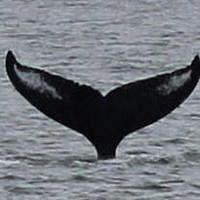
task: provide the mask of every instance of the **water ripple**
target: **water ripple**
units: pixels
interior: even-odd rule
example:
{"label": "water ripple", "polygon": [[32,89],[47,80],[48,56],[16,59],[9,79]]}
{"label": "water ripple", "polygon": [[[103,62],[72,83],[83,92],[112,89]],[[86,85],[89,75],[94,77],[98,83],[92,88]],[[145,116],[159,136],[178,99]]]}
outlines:
{"label": "water ripple", "polygon": [[31,66],[40,66],[44,69],[55,72],[64,77],[100,89],[103,93],[107,93],[110,89],[135,80],[141,77],[146,77],[187,65],[195,54],[199,53],[200,47],[199,2],[195,0],[181,2],[177,0],[169,2],[159,0],[155,2],[151,0],[132,1],[128,0],[122,1],[117,0],[103,1],[96,0],[92,1],[85,0],[69,1],[60,0],[56,1],[22,0],[15,1],[7,0],[2,0],[0,6],[0,48],[2,65],[0,69],[0,134],[1,138],[0,145],[0,188],[1,198],[17,200],[26,199],[47,199],[51,200],[80,199],[111,200],[132,199],[143,200],[152,199],[156,200],[169,199],[199,199],[199,190],[200,186],[199,173],[200,154],[199,149],[200,137],[198,133],[199,128],[199,86],[187,102],[164,119],[155,124],[135,133],[126,139],[125,143],[119,149],[117,159],[107,160],[97,160],[95,152],[91,145],[76,133],[57,124],[40,114],[20,96],[15,91],[6,77],[4,68],[5,54],[9,48],[14,50],[21,62]]}

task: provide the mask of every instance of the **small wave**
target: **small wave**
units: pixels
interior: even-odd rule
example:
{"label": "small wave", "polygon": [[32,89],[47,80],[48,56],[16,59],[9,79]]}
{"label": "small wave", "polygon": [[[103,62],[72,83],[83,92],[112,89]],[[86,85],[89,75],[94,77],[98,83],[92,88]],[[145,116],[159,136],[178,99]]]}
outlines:
{"label": "small wave", "polygon": [[175,159],[171,156],[155,156],[157,157],[153,157],[148,160],[149,163],[152,163],[155,164],[153,163],[158,164],[169,164],[173,162],[174,160]]}
{"label": "small wave", "polygon": [[168,139],[163,142],[165,143],[178,144],[184,144],[188,142],[188,139],[186,138],[170,138],[172,139]]}
{"label": "small wave", "polygon": [[88,168],[95,165],[97,161],[97,159],[96,158],[92,156],[91,157],[89,156],[84,157],[86,158],[81,158],[78,156],[71,156],[70,157],[70,152],[65,153],[65,155],[69,155],[67,158],[63,158],[56,160],[53,162],[52,163],[54,166],[59,165],[64,166],[68,168],[80,168],[78,167],[84,168]]}
{"label": "small wave", "polygon": [[159,191],[168,192],[172,190],[170,187],[162,183],[158,182],[155,182],[148,181],[144,182],[145,183],[130,186],[126,187],[128,186],[123,186],[120,188],[127,189],[130,187],[131,189],[142,190],[144,192],[146,190],[150,190]]}
{"label": "small wave", "polygon": [[185,182],[184,180],[179,177],[177,177],[177,179],[168,180],[164,181],[163,181],[160,183],[166,185],[173,184],[181,184]]}
{"label": "small wave", "polygon": [[0,176],[0,180],[25,180],[25,178],[11,174],[7,174],[7,175]]}
{"label": "small wave", "polygon": [[129,166],[141,165],[150,164],[166,165],[170,164],[175,161],[175,158],[172,156],[163,155],[155,156],[143,155],[139,155],[141,156],[132,157],[134,158],[130,160],[127,164]]}
{"label": "small wave", "polygon": [[79,183],[81,182],[88,183],[86,182],[93,183],[91,182],[96,183],[98,180],[99,179],[95,177],[88,174],[89,175],[76,174],[74,176],[73,174],[71,180]]}
{"label": "small wave", "polygon": [[10,187],[6,187],[6,188],[9,192],[14,193],[17,195],[21,195],[19,194],[26,195],[37,195],[35,194],[42,195],[44,193],[45,189],[44,187],[37,187],[30,185],[25,185],[27,186],[22,186]]}
{"label": "small wave", "polygon": [[200,114],[196,113],[191,113],[190,116],[192,118],[199,119],[200,118]]}
{"label": "small wave", "polygon": [[184,153],[183,156],[187,161],[196,162],[200,162],[200,152],[196,150],[191,150],[189,151]]}
{"label": "small wave", "polygon": [[5,160],[0,160],[0,165],[7,165],[5,166],[15,165],[20,163],[20,161],[15,160],[17,161]]}
{"label": "small wave", "polygon": [[149,153],[147,151],[139,150],[134,150],[132,151],[126,151],[126,154],[131,155],[145,155]]}
{"label": "small wave", "polygon": [[200,189],[200,184],[198,183],[190,183],[191,186],[196,188],[199,189]]}
{"label": "small wave", "polygon": [[159,183],[147,182],[145,183],[143,184],[145,185],[137,186],[133,187],[136,189],[149,190],[161,190],[164,191],[162,190],[167,191],[171,191],[170,187],[167,186]]}

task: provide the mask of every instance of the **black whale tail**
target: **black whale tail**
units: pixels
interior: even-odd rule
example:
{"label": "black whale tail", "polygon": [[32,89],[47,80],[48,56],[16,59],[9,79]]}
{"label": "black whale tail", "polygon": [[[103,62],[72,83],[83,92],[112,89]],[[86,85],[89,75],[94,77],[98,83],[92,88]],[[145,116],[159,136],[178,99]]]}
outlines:
{"label": "black whale tail", "polygon": [[6,58],[6,66],[11,66],[17,63],[16,59],[12,52],[13,51],[8,51]]}
{"label": "black whale tail", "polygon": [[88,86],[79,84],[61,77],[42,70],[21,65],[10,50],[6,57],[6,70],[9,77],[16,90],[24,96],[30,103],[47,116],[64,125],[81,133],[95,146],[99,158],[110,158],[115,157],[115,152],[118,145],[123,138],[130,133],[155,122],[165,116],[172,111],[184,101],[191,93],[195,87],[199,79],[200,73],[200,63],[199,56],[196,56],[190,65],[186,67],[173,72],[160,75],[150,78],[129,83],[110,91],[107,95],[103,96],[99,91]]}

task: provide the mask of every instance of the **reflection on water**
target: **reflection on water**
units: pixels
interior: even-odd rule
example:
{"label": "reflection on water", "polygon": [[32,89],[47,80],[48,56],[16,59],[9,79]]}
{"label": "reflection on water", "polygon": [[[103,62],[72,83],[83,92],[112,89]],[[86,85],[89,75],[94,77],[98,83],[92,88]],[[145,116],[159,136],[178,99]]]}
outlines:
{"label": "reflection on water", "polygon": [[200,43],[199,3],[197,0],[185,1],[175,0],[171,2],[167,1],[153,1],[149,0],[133,1],[128,0],[122,1],[115,0],[105,1],[96,0],[92,1],[84,0],[72,1],[44,1],[2,0],[0,6],[0,57],[1,61],[0,74],[0,137],[0,188],[1,198],[17,200],[26,199],[96,199],[101,200],[106,199],[159,199],[199,199],[200,180],[199,175],[200,154],[199,117],[199,85],[187,101],[181,107],[161,121],[129,136],[119,146],[117,159],[102,161],[97,161],[94,149],[88,141],[80,135],[48,119],[27,103],[13,88],[7,79],[4,69],[5,54],[8,49],[14,50],[21,62],[31,66],[40,66],[46,69],[82,83],[91,85],[105,94],[112,88],[133,80],[180,67],[189,64],[195,54],[199,53]]}

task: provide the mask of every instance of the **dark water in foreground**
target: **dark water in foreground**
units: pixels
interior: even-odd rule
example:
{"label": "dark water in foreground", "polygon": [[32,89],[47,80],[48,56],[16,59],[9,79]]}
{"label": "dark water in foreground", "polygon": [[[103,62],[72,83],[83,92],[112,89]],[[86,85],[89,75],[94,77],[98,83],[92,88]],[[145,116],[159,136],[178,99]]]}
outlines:
{"label": "dark water in foreground", "polygon": [[17,200],[61,200],[72,199],[85,200],[89,199],[104,200],[124,200],[128,199],[143,200],[165,200],[199,199],[200,191],[200,122],[200,90],[199,86],[183,105],[164,119],[127,137],[118,148],[117,159],[105,161],[97,161],[94,149],[82,136],[56,123],[42,115],[26,102],[13,88],[7,79],[4,69],[5,52],[9,49],[14,50],[21,62],[33,66],[40,66],[47,70],[58,73],[65,77],[87,84],[91,85],[104,93],[115,87],[138,78],[150,76],[158,73],[172,70],[189,64],[195,54],[200,52],[200,6],[198,0],[173,0],[147,0],[135,1],[127,0],[123,1],[115,0],[104,1],[98,0],[48,1],[0,0],[0,9],[0,120],[0,199]]}

